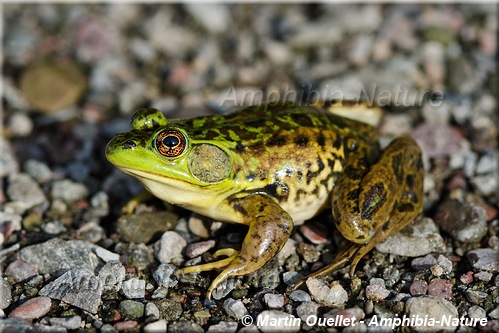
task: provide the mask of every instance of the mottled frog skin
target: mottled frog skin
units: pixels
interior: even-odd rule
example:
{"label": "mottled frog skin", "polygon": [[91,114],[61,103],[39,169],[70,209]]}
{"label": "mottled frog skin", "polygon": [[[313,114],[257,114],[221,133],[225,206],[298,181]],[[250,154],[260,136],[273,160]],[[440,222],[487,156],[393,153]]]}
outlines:
{"label": "mottled frog skin", "polygon": [[107,159],[122,171],[139,179],[150,192],[161,199],[217,220],[248,225],[249,229],[240,251],[229,249],[218,251],[214,256],[227,255],[227,259],[181,269],[179,274],[224,268],[208,289],[207,298],[216,287],[228,277],[249,274],[259,269],[279,252],[292,232],[294,221],[307,220],[326,208],[331,209],[338,231],[352,243],[340,252],[334,262],[312,275],[322,277],[349,263],[352,276],[359,260],[377,244],[409,223],[421,212],[423,199],[423,172],[420,148],[410,137],[397,138],[381,152],[378,146],[376,131],[373,126],[337,115],[336,110],[361,109],[371,113],[375,107],[337,101],[306,106],[290,103],[268,104],[247,107],[229,115],[204,117],[180,120],[167,120],[159,110],[149,108],[138,110],[133,117],[130,132],[117,134],[109,143],[106,149]]}

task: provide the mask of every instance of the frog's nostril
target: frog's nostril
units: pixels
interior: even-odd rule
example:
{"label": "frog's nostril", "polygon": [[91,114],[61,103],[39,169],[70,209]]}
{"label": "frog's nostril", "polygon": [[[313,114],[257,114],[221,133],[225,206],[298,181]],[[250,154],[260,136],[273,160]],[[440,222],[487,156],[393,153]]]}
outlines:
{"label": "frog's nostril", "polygon": [[131,140],[127,140],[127,141],[123,143],[123,148],[126,149],[134,149],[136,147],[136,143]]}

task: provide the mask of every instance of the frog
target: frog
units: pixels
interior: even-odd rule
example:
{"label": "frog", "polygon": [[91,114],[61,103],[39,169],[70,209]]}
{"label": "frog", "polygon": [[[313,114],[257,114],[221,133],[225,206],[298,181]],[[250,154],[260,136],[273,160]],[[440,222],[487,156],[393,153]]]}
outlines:
{"label": "frog", "polygon": [[247,225],[248,231],[239,250],[228,248],[220,249],[213,254],[215,261],[179,268],[177,275],[219,270],[205,294],[209,300],[214,290],[230,277],[244,276],[255,272],[277,255],[286,243],[292,232],[296,221],[309,220],[324,210],[330,210],[337,230],[348,241],[331,263],[312,273],[308,277],[323,278],[348,265],[351,278],[359,261],[379,243],[404,228],[423,211],[423,180],[424,174],[420,147],[409,135],[397,137],[381,150],[376,123],[361,121],[364,114],[381,114],[381,107],[367,102],[336,100],[306,104],[293,102],[265,103],[243,107],[233,113],[181,119],[167,119],[157,108],[138,109],[132,117],[130,131],[116,134],[107,145],[105,152],[108,161],[123,172],[137,178],[149,192],[160,199],[218,221]]}

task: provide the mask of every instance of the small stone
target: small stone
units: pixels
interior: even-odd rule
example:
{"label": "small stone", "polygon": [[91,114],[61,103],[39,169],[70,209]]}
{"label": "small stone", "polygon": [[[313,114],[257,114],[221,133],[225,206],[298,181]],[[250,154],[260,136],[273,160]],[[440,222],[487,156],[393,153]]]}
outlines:
{"label": "small stone", "polygon": [[482,270],[492,272],[497,272],[499,269],[499,251],[487,248],[481,248],[479,249],[472,250],[466,253],[466,257],[471,263],[474,269],[478,270]]}
{"label": "small stone", "polygon": [[9,265],[5,271],[5,275],[14,279],[15,282],[21,282],[28,279],[38,275],[36,268],[29,264],[20,260],[16,260],[9,264]]}
{"label": "small stone", "polygon": [[344,305],[348,300],[348,295],[347,293],[340,284],[336,284],[330,287],[325,283],[325,281],[314,278],[307,278],[306,284],[308,288],[313,299],[320,303],[324,304],[326,306],[339,307]]}
{"label": "small stone", "polygon": [[10,284],[2,278],[0,278],[0,309],[2,310],[8,308],[12,301],[12,293]]}
{"label": "small stone", "polygon": [[176,286],[178,282],[174,274],[177,268],[173,265],[171,264],[167,264],[161,263],[158,267],[153,273],[153,277],[155,280],[158,286],[170,288]]}
{"label": "small stone", "polygon": [[441,266],[439,265],[435,265],[431,266],[430,270],[434,276],[438,277],[442,275],[443,274],[443,270]]}
{"label": "small stone", "polygon": [[428,295],[433,296],[441,297],[446,299],[448,300],[452,299],[452,287],[453,285],[451,281],[438,278],[434,278],[436,279],[431,280],[428,286]]}
{"label": "small stone", "polygon": [[119,254],[114,253],[104,248],[97,246],[94,249],[95,254],[106,263],[108,262],[115,261],[119,261],[120,257]]}
{"label": "small stone", "polygon": [[28,300],[15,308],[10,312],[9,317],[23,319],[29,321],[45,316],[50,310],[51,306],[51,300],[49,297],[39,296],[41,297],[36,297]]}
{"label": "small stone", "polygon": [[66,179],[65,180],[55,181],[52,185],[51,195],[53,199],[60,199],[64,201],[69,203],[77,201],[86,198],[88,194],[88,189],[83,184],[74,182],[70,180]]}
{"label": "small stone", "polygon": [[109,261],[101,268],[98,274],[100,280],[104,290],[110,290],[114,289],[118,286],[124,281],[126,272],[125,268],[120,261]]}
{"label": "small stone", "polygon": [[0,177],[4,177],[10,175],[18,173],[19,165],[16,157],[11,146],[10,142],[8,141],[2,136],[0,139],[0,150],[3,154],[0,154]]}
{"label": "small stone", "polygon": [[318,261],[320,257],[320,252],[316,250],[314,246],[310,244],[304,243],[299,243],[298,246],[297,252],[302,256],[305,262],[310,263],[314,263]]}
{"label": "small stone", "polygon": [[489,311],[489,316],[494,319],[499,319],[499,306],[496,306],[495,309],[490,312]]}
{"label": "small stone", "polygon": [[[261,332],[266,333],[287,331],[286,332],[300,332],[300,321],[296,320],[294,316],[285,312],[276,310],[266,310],[258,314],[257,319],[257,325]],[[274,322],[282,323],[282,325],[272,325],[273,321]],[[260,325],[263,323],[269,323],[266,325]]]}
{"label": "small stone", "polygon": [[367,299],[369,299],[375,301],[380,301],[388,297],[390,293],[390,291],[388,290],[383,286],[376,284],[371,284],[366,287],[366,291],[365,291]]}
{"label": "small stone", "polygon": [[475,304],[479,304],[483,302],[487,297],[488,296],[486,292],[475,290],[469,289],[467,290],[466,291],[466,295],[469,300]]}
{"label": "small stone", "polygon": [[274,294],[268,293],[264,295],[264,301],[267,306],[271,309],[277,309],[283,307],[284,305],[285,299],[284,301],[284,296],[280,294]]}
{"label": "small stone", "polygon": [[383,253],[388,253],[402,256],[415,257],[422,256],[434,252],[443,252],[445,249],[445,245],[442,237],[439,232],[438,228],[430,218],[419,218],[397,233],[387,238],[382,242],[376,246],[377,250]]}
{"label": "small stone", "polygon": [[24,168],[27,174],[29,174],[33,179],[42,184],[47,182],[52,179],[52,172],[48,166],[44,163],[37,160],[31,159],[24,164]]}
{"label": "small stone", "polygon": [[83,319],[79,316],[73,316],[69,317],[64,317],[60,318],[54,317],[49,319],[51,325],[56,326],[63,327],[69,330],[76,330],[81,328],[82,320]]}
{"label": "small stone", "polygon": [[[442,298],[431,296],[424,296],[420,297],[413,297],[408,299],[405,304],[405,313],[407,317],[414,318],[418,317],[421,318],[434,318],[436,325],[431,327],[431,332],[437,331],[454,332],[456,328],[452,326],[450,327],[440,325],[442,318],[447,317],[453,319],[458,317],[458,313],[456,307],[450,302]],[[428,332],[427,327],[423,326],[413,326],[412,329],[417,332]]]}
{"label": "small stone", "polygon": [[206,219],[205,219],[201,216],[197,214],[191,214],[191,215],[188,221],[188,225],[189,229],[193,234],[202,238],[206,238],[210,237],[210,233],[209,230],[206,225]]}
{"label": "small stone", "polygon": [[[0,235],[3,239],[7,239],[11,236],[13,232],[21,230],[21,222],[22,218],[21,215],[8,212],[0,211]],[[0,240],[0,245],[4,243]]]}
{"label": "small stone", "polygon": [[122,285],[121,290],[124,296],[130,299],[143,299],[145,295],[145,284],[146,286],[145,280],[139,279],[134,277],[127,280],[122,283]]}
{"label": "small stone", "polygon": [[54,299],[58,299],[94,314],[96,313],[101,302],[102,286],[99,279],[95,275],[76,269],[71,269],[52,282],[48,284],[39,291],[39,295],[43,296],[47,296]]}
{"label": "small stone", "polygon": [[186,240],[184,238],[174,231],[166,231],[162,236],[160,240],[154,245],[155,251],[155,255],[159,262],[164,263],[169,263],[175,258],[182,258],[182,252],[187,244]]}
{"label": "small stone", "polygon": [[115,333],[117,331],[114,326],[113,326],[110,324],[103,324],[100,329],[101,333]]}
{"label": "small stone", "polygon": [[157,240],[163,233],[172,229],[177,225],[178,215],[168,211],[163,211],[159,212],[144,212],[133,214],[122,215],[118,220],[117,225],[117,230],[124,241],[135,243],[148,243]]}
{"label": "small stone", "polygon": [[294,290],[289,296],[290,299],[297,302],[307,302],[311,301],[311,298],[309,294],[302,290]]}
{"label": "small stone", "polygon": [[477,279],[483,281],[483,282],[488,283],[492,278],[493,274],[490,272],[484,271],[480,271],[474,275]]}
{"label": "small stone", "polygon": [[435,259],[433,255],[429,254],[427,256],[421,257],[416,258],[411,261],[411,267],[415,270],[420,270],[427,269],[437,264],[437,260]]}
{"label": "small stone", "polygon": [[20,173],[10,176],[9,179],[7,191],[7,194],[12,201],[16,201],[22,203],[23,209],[28,209],[32,207],[40,204],[46,201],[45,195],[36,182],[27,174]]}
{"label": "small stone", "polygon": [[347,326],[355,326],[351,324],[356,323],[357,323],[365,317],[365,314],[363,310],[357,307],[352,307],[354,308],[350,308],[338,310],[332,310],[324,314],[324,318],[335,318],[333,319],[339,318],[350,319],[350,325]]}
{"label": "small stone", "polygon": [[236,322],[232,322],[222,321],[217,324],[210,326],[206,332],[209,333],[224,333],[226,332],[231,333],[235,333],[237,329],[238,325],[238,323]]}
{"label": "small stone", "polygon": [[237,284],[237,279],[235,278],[229,278],[225,280],[212,292],[212,298],[216,300],[219,300],[225,297],[236,288]]}
{"label": "small stone", "polygon": [[486,318],[486,311],[481,307],[477,305],[472,305],[468,310],[468,316],[471,318],[478,318],[478,319],[482,318]]}
{"label": "small stone", "polygon": [[284,272],[283,275],[283,281],[286,285],[291,286],[292,286],[301,280],[303,276],[298,272],[294,271],[290,271],[288,272]]}
{"label": "small stone", "polygon": [[244,316],[248,314],[248,311],[245,306],[241,300],[237,300],[230,298],[229,298],[224,301],[223,306],[224,310],[227,314],[228,315],[237,320],[241,320]]}
{"label": "small stone", "polygon": [[473,274],[475,274],[471,271],[469,271],[465,274],[461,275],[460,280],[463,284],[469,284],[473,282]]}
{"label": "small stone", "polygon": [[412,296],[425,295],[426,295],[428,287],[428,285],[426,281],[424,280],[415,279],[412,283],[410,287],[409,291]]}
{"label": "small stone", "polygon": [[298,228],[303,235],[307,239],[314,244],[322,244],[328,241],[327,234],[328,234],[327,229],[323,223],[315,223],[311,222],[302,225]]}
{"label": "small stone", "polygon": [[452,272],[452,261],[445,256],[440,254],[437,259],[437,261],[438,265],[442,268],[443,272],[443,273],[448,274]]}
{"label": "small stone", "polygon": [[493,150],[488,152],[480,158],[476,168],[476,173],[479,174],[483,174],[495,172],[499,169],[499,165],[497,153]]}
{"label": "small stone", "polygon": [[304,323],[309,318],[312,316],[317,316],[317,313],[319,308],[319,304],[316,304],[318,303],[311,301],[307,301],[309,302],[304,302],[297,307],[296,309],[296,313]]}
{"label": "small stone", "polygon": [[120,301],[119,310],[121,315],[125,318],[133,319],[137,319],[141,318],[144,314],[144,304],[140,302],[131,300],[125,300],[121,302]]}
{"label": "small stone", "polygon": [[206,30],[212,33],[221,33],[226,31],[231,23],[231,14],[228,7],[224,4],[208,3],[204,4],[200,3],[186,3],[184,6],[189,13],[191,15],[195,18],[197,22],[201,24]]}
{"label": "small stone", "polygon": [[128,331],[132,330],[136,327],[138,326],[138,322],[134,320],[125,320],[127,321],[118,322],[113,325],[114,328],[119,331]]}
{"label": "small stone", "polygon": [[383,279],[384,279],[387,286],[391,287],[400,280],[400,272],[397,268],[393,266],[388,266],[390,267],[385,268],[383,272]]}
{"label": "small stone", "polygon": [[204,333],[204,331],[202,327],[198,324],[194,322],[186,321],[179,321],[171,323],[170,324],[168,328],[168,333],[182,333],[186,332],[195,333]]}
{"label": "small stone", "polygon": [[155,303],[149,302],[145,304],[145,316],[155,318],[157,321],[160,317],[160,313],[158,308]]}
{"label": "small stone", "polygon": [[196,257],[203,254],[204,253],[215,246],[215,240],[208,240],[206,241],[194,243],[187,245],[185,253],[186,253],[187,257],[192,258]]}
{"label": "small stone", "polygon": [[148,324],[144,326],[143,331],[144,329],[144,333],[150,333],[167,332],[168,327],[167,323],[168,324],[166,320],[162,319]]}

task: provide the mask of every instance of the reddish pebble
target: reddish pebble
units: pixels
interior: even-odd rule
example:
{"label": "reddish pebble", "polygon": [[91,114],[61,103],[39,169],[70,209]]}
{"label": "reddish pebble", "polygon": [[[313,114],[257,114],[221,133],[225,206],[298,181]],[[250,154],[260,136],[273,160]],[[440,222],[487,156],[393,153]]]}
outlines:
{"label": "reddish pebble", "polygon": [[9,315],[9,317],[17,318],[22,319],[29,321],[45,316],[49,311],[51,307],[51,298],[44,296],[40,296],[28,300],[14,309]]}
{"label": "reddish pebble", "polygon": [[423,280],[416,279],[411,285],[409,291],[412,296],[421,295],[425,295],[427,291],[428,287],[427,281]]}
{"label": "reddish pebble", "polygon": [[460,280],[461,282],[465,284],[469,284],[469,283],[473,282],[473,274],[475,274],[471,271],[470,271],[465,274],[461,275]]}
{"label": "reddish pebble", "polygon": [[328,241],[327,234],[327,229],[323,224],[315,223],[311,222],[313,223],[308,223],[303,225],[299,227],[300,232],[311,242],[314,244],[322,244]]}
{"label": "reddish pebble", "polygon": [[366,288],[365,292],[367,299],[374,301],[380,301],[388,297],[390,293],[384,286],[374,284],[372,285],[368,285]]}
{"label": "reddish pebble", "polygon": [[32,277],[38,274],[37,269],[31,265],[27,263],[20,260],[15,260],[8,266],[5,272],[5,275],[13,278],[15,282],[20,282]]}
{"label": "reddish pebble", "polygon": [[119,322],[114,324],[114,328],[119,331],[129,330],[133,329],[138,325],[137,321],[132,320],[128,320],[128,321]]}
{"label": "reddish pebble", "polygon": [[187,245],[186,250],[186,254],[189,258],[193,258],[203,254],[204,253],[215,246],[215,240],[206,240],[208,241],[204,241],[191,244]]}
{"label": "reddish pebble", "polygon": [[448,280],[436,278],[431,281],[428,286],[428,294],[432,296],[435,296],[444,298],[448,300],[452,299],[452,282]]}

